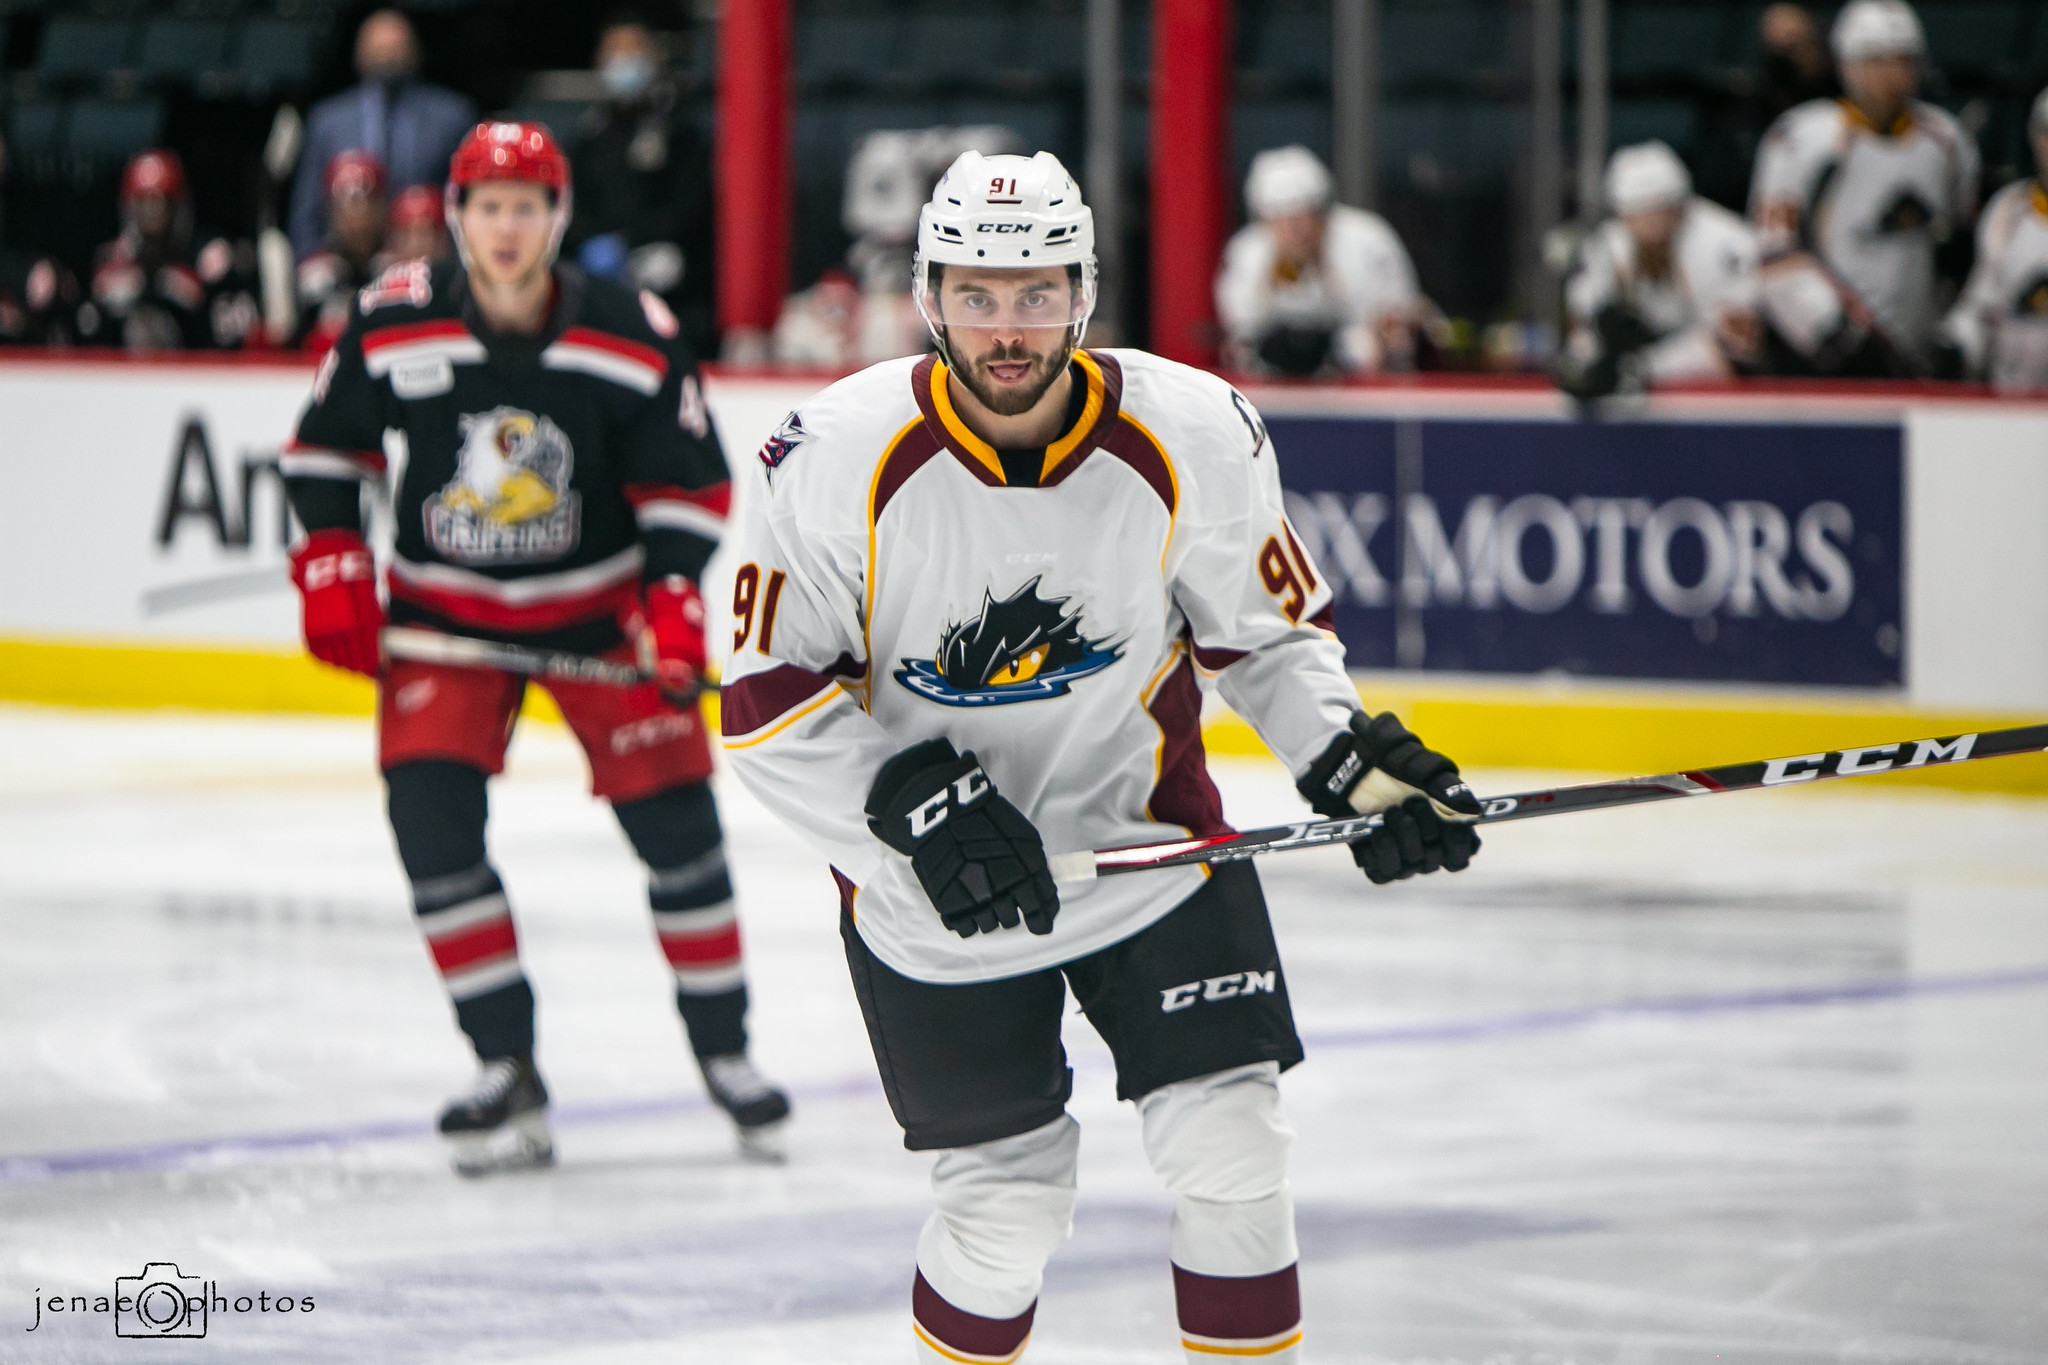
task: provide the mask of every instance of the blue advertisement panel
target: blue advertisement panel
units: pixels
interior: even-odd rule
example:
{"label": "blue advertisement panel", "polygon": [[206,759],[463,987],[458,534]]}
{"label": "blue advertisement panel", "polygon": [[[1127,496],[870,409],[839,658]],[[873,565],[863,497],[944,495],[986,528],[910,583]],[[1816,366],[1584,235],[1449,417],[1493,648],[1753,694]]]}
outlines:
{"label": "blue advertisement panel", "polygon": [[1872,687],[1901,683],[1903,436],[1898,425],[1782,425],[1271,417],[1266,422],[1278,454],[1290,519],[1337,591],[1336,621],[1353,666]]}

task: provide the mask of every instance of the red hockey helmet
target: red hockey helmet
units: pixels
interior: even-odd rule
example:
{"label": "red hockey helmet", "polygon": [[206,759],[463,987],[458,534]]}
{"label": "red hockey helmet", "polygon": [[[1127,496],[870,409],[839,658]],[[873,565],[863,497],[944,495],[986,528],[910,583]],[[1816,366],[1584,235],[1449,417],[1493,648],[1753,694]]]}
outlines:
{"label": "red hockey helmet", "polygon": [[571,182],[569,161],[550,131],[540,122],[480,122],[462,141],[452,157],[444,202],[445,217],[452,237],[467,265],[468,255],[457,216],[467,189],[490,180],[537,183],[549,189],[554,202],[553,223],[547,258],[551,263],[568,225],[571,209]]}
{"label": "red hockey helmet", "polygon": [[326,197],[331,198],[341,195],[377,196],[383,194],[386,184],[386,172],[383,162],[371,152],[357,149],[343,151],[330,158],[323,172],[323,190]]}
{"label": "red hockey helmet", "polygon": [[430,185],[415,185],[403,190],[392,200],[388,213],[387,228],[393,230],[427,224],[442,225],[444,212],[441,193],[438,188]]}
{"label": "red hockey helmet", "polygon": [[182,203],[187,194],[187,183],[181,160],[175,152],[168,149],[149,149],[135,155],[125,167],[121,180],[119,196],[122,207],[126,208],[139,198],[151,195],[160,196],[174,203]]}
{"label": "red hockey helmet", "polygon": [[448,189],[459,200],[462,191],[477,183],[494,180],[535,182],[544,185],[561,201],[570,189],[569,161],[546,126],[532,122],[487,122],[478,124],[461,142],[451,160]]}

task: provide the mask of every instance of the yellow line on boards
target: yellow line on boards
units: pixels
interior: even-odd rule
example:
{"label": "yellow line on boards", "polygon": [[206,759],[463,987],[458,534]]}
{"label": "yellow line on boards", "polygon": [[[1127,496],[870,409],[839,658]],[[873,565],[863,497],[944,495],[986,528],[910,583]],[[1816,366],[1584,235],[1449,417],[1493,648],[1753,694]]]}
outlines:
{"label": "yellow line on boards", "polygon": [[[369,717],[375,710],[375,690],[368,679],[320,664],[296,649],[167,647],[152,644],[0,639],[0,701],[123,709],[173,708],[240,712],[303,713]],[[526,692],[523,714],[528,718],[559,722],[560,712],[541,687]]]}
{"label": "yellow line on boards", "polygon": [[[1462,766],[1580,770],[1613,774],[1642,775],[2041,722],[2040,716],[1940,712],[1849,703],[1834,707],[1732,705],[1705,697],[1605,694],[1580,700],[1516,700],[1511,697],[1438,695],[1395,697],[1367,686],[1361,696],[1370,710],[1392,710],[1432,747],[1453,756]],[[1971,791],[2048,795],[2048,755],[2038,754],[1913,770],[1864,785],[1903,782]],[[1204,723],[1204,746],[1215,755],[1266,755],[1266,746],[1243,720],[1225,713]]]}

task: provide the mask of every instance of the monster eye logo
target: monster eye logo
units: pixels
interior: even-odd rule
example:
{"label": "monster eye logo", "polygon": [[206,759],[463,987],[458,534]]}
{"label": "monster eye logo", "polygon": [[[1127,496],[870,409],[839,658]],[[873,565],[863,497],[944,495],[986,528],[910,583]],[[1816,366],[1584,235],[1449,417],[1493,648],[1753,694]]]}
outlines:
{"label": "monster eye logo", "polygon": [[1074,681],[1103,670],[1122,657],[1121,642],[1083,637],[1079,610],[1068,610],[1068,598],[1045,600],[1037,594],[1041,579],[1036,577],[999,602],[987,590],[979,617],[947,628],[934,660],[904,658],[893,677],[911,691],[941,704],[965,707],[993,706],[1065,695]]}
{"label": "monster eye logo", "polygon": [[2019,296],[2015,311],[2020,315],[2048,316],[2048,274],[2035,279]]}
{"label": "monster eye logo", "polygon": [[1884,235],[1921,233],[1929,230],[1935,219],[1934,211],[1911,190],[1904,190],[1877,221],[1877,233]]}

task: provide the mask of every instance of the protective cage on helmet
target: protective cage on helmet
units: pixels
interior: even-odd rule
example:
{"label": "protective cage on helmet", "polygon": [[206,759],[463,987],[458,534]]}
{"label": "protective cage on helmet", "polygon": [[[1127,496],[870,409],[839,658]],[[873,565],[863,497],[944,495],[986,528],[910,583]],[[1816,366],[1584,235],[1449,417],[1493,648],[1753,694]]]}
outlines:
{"label": "protective cage on helmet", "polygon": [[[1033,156],[989,155],[964,152],[943,175],[921,212],[912,273],[913,300],[942,358],[952,363],[945,331],[948,326],[1065,327],[1070,347],[1078,347],[1096,303],[1098,287],[1092,217],[1073,178],[1053,154],[1041,151]],[[1018,270],[1049,268],[1078,276],[1060,315],[1040,320],[1014,314],[984,321],[944,317],[931,279],[935,265]]]}

